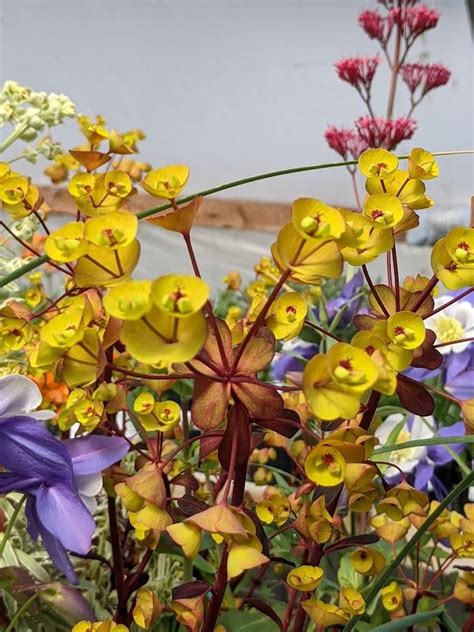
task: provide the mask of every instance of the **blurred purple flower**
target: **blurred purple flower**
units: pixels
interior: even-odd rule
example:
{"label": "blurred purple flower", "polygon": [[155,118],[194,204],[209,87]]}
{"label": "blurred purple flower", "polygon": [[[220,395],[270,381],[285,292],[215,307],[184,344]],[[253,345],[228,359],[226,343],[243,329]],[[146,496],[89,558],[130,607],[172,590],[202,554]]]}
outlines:
{"label": "blurred purple flower", "polygon": [[310,343],[297,339],[284,344],[281,351],[272,365],[272,370],[273,378],[281,382],[284,381],[285,375],[289,372],[295,372],[302,371],[304,367],[304,363],[298,356],[302,358],[309,359],[315,355],[318,351],[318,347],[315,343]]}
{"label": "blurred purple flower", "polygon": [[55,565],[73,582],[77,581],[66,549],[83,555],[89,551],[95,526],[92,516],[85,503],[100,489],[97,485],[102,470],[121,459],[128,450],[128,443],[119,437],[89,436],[61,443],[36,419],[23,412],[39,406],[41,395],[36,385],[25,377],[12,375],[0,379],[0,464],[9,471],[0,473],[0,493],[19,492],[27,495],[26,512],[29,533],[34,540],[41,536],[44,545]]}
{"label": "blurred purple flower", "polygon": [[451,353],[445,360],[446,373],[445,378],[445,389],[456,397],[462,400],[469,399],[474,397],[474,346],[472,343],[468,349],[460,353]]}
{"label": "blurred purple flower", "polygon": [[[450,452],[442,445],[435,445],[421,446],[395,451],[387,455],[386,460],[396,464],[407,476],[415,487],[422,491],[430,488],[438,498],[445,496],[446,491],[442,482],[435,474],[435,467],[445,465],[454,460],[453,452],[459,455],[465,448],[465,444],[458,443],[449,445]],[[465,432],[464,424],[460,421],[452,425],[436,429],[436,421],[431,417],[424,418],[411,415],[403,425],[398,434],[397,443],[420,439],[428,439],[434,436],[445,437],[463,436]],[[403,418],[401,413],[388,416],[376,430],[375,435],[383,445]],[[389,468],[387,478],[389,482],[398,482],[401,478],[400,474],[391,474],[394,468]]]}

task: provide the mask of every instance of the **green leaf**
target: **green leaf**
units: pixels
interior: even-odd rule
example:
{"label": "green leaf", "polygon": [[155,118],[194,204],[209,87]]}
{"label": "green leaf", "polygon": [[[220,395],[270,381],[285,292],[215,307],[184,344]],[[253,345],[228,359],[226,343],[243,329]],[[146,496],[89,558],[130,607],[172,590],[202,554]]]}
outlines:
{"label": "green leaf", "polygon": [[425,612],[419,613],[391,621],[376,627],[372,628],[371,632],[395,632],[399,630],[403,631],[408,629],[411,626],[432,620],[432,619],[437,618],[443,613],[443,609],[438,609],[430,612]]}
{"label": "green leaf", "polygon": [[230,610],[220,617],[218,622],[224,626],[228,632],[262,632],[263,630],[266,632],[279,632],[278,626],[268,617],[257,611]]}
{"label": "green leaf", "polygon": [[[367,607],[372,602],[390,578],[395,569],[402,563],[406,556],[408,556],[431,526],[448,506],[470,486],[474,480],[474,470],[452,489],[437,507],[426,519],[422,525],[410,539],[399,553],[372,584],[372,587],[366,598]],[[360,617],[355,615],[344,627],[344,632],[348,632],[353,629]]]}

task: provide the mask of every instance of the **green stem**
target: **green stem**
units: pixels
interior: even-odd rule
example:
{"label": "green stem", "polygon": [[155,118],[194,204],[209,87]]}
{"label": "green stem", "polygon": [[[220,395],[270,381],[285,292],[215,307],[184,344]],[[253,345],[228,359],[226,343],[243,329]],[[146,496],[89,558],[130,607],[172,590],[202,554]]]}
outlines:
{"label": "green stem", "polygon": [[12,531],[23,505],[26,500],[27,496],[24,494],[18,502],[16,507],[14,510],[5,530],[3,538],[0,545],[0,558],[2,557],[7,543],[10,537]]}
{"label": "green stem", "polygon": [[[247,184],[257,181],[301,172],[318,170],[351,165],[356,165],[358,161],[353,160],[349,161],[345,161],[298,167],[271,172],[266,173],[234,181],[181,198],[177,201],[180,204],[188,202],[199,196],[205,197],[221,191]],[[4,286],[43,264],[49,261],[48,255],[43,255],[8,275],[0,280],[0,288]],[[143,219],[155,214],[172,208],[172,203],[168,203],[148,209],[137,214],[138,219]],[[461,155],[474,153],[474,150],[466,150],[439,152],[432,152],[434,156]],[[408,155],[398,156],[399,160],[407,159]]]}
{"label": "green stem", "polygon": [[[388,581],[395,570],[411,552],[424,535],[446,508],[472,484],[474,480],[474,472],[472,472],[458,484],[452,490],[428,517],[399,553],[380,575],[373,583],[370,590],[365,599],[367,607],[368,607]],[[361,615],[357,615],[350,620],[343,629],[343,632],[348,632],[353,629],[361,617]]]}
{"label": "green stem", "polygon": [[474,435],[465,435],[467,436],[453,437],[444,437],[432,438],[413,440],[401,443],[390,445],[381,446],[374,451],[374,456],[380,454],[387,453],[414,447],[422,447],[432,445],[444,445],[464,443],[474,443]]}
{"label": "green stem", "polygon": [[38,596],[40,593],[36,593],[31,595],[17,611],[14,616],[5,630],[5,632],[12,632],[16,629],[16,625],[20,620],[23,614],[28,610],[30,606]]}
{"label": "green stem", "polygon": [[0,153],[2,153],[16,141],[26,130],[29,126],[28,122],[22,124],[18,124],[11,134],[6,138],[4,142],[0,144]]}

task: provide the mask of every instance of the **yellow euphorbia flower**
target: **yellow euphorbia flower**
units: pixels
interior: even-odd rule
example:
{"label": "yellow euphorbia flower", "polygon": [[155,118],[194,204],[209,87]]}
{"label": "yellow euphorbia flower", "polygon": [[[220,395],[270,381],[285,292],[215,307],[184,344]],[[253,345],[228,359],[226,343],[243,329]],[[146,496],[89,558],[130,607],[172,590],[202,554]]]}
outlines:
{"label": "yellow euphorbia flower", "polygon": [[177,403],[171,400],[159,402],[155,403],[151,412],[147,414],[139,416],[140,421],[145,430],[149,432],[154,431],[166,432],[179,424],[181,419],[181,408]]}
{"label": "yellow euphorbia flower", "polygon": [[3,208],[11,215],[14,220],[18,220],[27,216],[34,210],[41,206],[42,200],[38,188],[31,185],[22,200],[14,204],[3,203]]}
{"label": "yellow euphorbia flower", "polygon": [[408,518],[404,518],[398,521],[392,521],[386,514],[380,514],[375,516],[371,520],[371,524],[374,528],[377,535],[384,540],[392,544],[405,537],[410,527],[410,522]]}
{"label": "yellow euphorbia flower", "polygon": [[266,524],[270,524],[274,523],[277,527],[283,525],[287,520],[290,514],[291,507],[286,497],[281,494],[272,494],[269,498],[259,501],[256,505],[256,513],[260,520]]}
{"label": "yellow euphorbia flower", "polygon": [[461,268],[474,268],[474,228],[461,227],[457,227],[448,232],[446,236],[446,248],[453,261]]}
{"label": "yellow euphorbia flower", "polygon": [[74,269],[74,278],[75,282],[78,287],[109,287],[122,283],[129,278],[138,262],[140,251],[140,244],[136,238],[131,243],[115,250],[109,249],[105,249],[89,242],[87,250],[87,256],[80,257]]}
{"label": "yellow euphorbia flower", "polygon": [[355,570],[363,575],[372,576],[381,572],[385,566],[386,561],[384,555],[378,551],[374,549],[366,547],[360,547],[353,551],[350,556],[351,563]]}
{"label": "yellow euphorbia flower", "polygon": [[311,449],[306,457],[304,466],[305,472],[309,479],[318,485],[325,487],[330,487],[338,485],[343,482],[346,468],[346,463],[344,458],[340,452],[334,447],[317,445]]}
{"label": "yellow euphorbia flower", "polygon": [[70,307],[63,312],[46,323],[40,330],[40,339],[44,342],[53,347],[68,349],[83,339],[85,328],[83,321],[84,311],[79,307]]}
{"label": "yellow euphorbia flower", "polygon": [[389,612],[394,612],[400,609],[403,603],[403,596],[402,591],[400,587],[395,580],[382,589],[380,594],[382,603],[385,609]]}
{"label": "yellow euphorbia flower", "polygon": [[344,343],[336,343],[327,354],[318,354],[309,361],[304,370],[303,383],[305,396],[310,407],[316,416],[324,420],[331,420],[341,417],[347,419],[351,418],[357,414],[363,394],[374,385],[378,377],[378,369],[371,357],[363,350]]}
{"label": "yellow euphorbia flower", "polygon": [[111,620],[94,622],[88,621],[83,620],[74,625],[71,632],[129,632],[129,628],[125,625],[116,623]]}
{"label": "yellow euphorbia flower", "polygon": [[207,329],[205,319],[201,312],[194,313],[186,318],[174,318],[154,306],[149,313],[137,320],[126,320],[123,325],[121,335],[121,340],[127,347],[128,352],[136,359],[147,364],[155,364],[161,361],[172,362],[186,362],[192,359],[201,349],[205,341]]}
{"label": "yellow euphorbia flower", "polygon": [[[118,209],[125,203],[126,198],[116,196],[107,188],[105,180],[107,174],[96,174],[92,191],[87,195],[83,195],[75,197],[75,202],[79,210],[86,215],[92,217],[96,217]],[[90,186],[88,182],[86,186]]]}
{"label": "yellow euphorbia flower", "polygon": [[129,245],[135,238],[137,233],[138,223],[137,217],[128,211],[120,211],[115,211],[93,218],[89,218],[85,223],[85,238],[90,242],[100,247],[114,250]]}
{"label": "yellow euphorbia flower", "polygon": [[11,171],[10,170],[10,164],[5,162],[0,162],[0,181],[1,181],[9,177]]}
{"label": "yellow euphorbia flower", "polygon": [[390,519],[397,521],[412,514],[422,517],[426,516],[426,509],[428,506],[428,497],[424,493],[417,490],[412,487],[403,481],[386,492],[384,497],[377,505],[377,513],[386,513]]}
{"label": "yellow euphorbia flower", "polygon": [[411,178],[417,178],[423,180],[433,179],[439,176],[439,167],[433,154],[422,148],[413,148],[410,153],[408,160],[408,171]]}
{"label": "yellow euphorbia flower", "polygon": [[30,340],[33,333],[33,329],[26,319],[14,318],[4,317],[6,318],[0,318],[0,347],[2,351],[7,353],[13,351],[17,351],[23,348]]}
{"label": "yellow euphorbia flower", "polygon": [[366,608],[365,601],[360,592],[351,587],[342,587],[339,596],[339,606],[342,610],[350,615],[360,615],[364,613]]}
{"label": "yellow euphorbia flower", "polygon": [[74,175],[71,179],[68,184],[68,191],[73,198],[77,198],[89,196],[93,192],[97,176],[91,173],[85,173],[81,172]]}
{"label": "yellow euphorbia flower", "polygon": [[272,255],[276,265],[280,271],[291,270],[291,279],[309,284],[319,284],[321,277],[338,278],[342,272],[343,260],[337,244],[333,241],[322,241],[320,244],[310,240],[304,240],[291,223],[287,223],[280,231],[276,241],[272,246]]}
{"label": "yellow euphorbia flower", "polygon": [[396,372],[390,363],[389,358],[389,351],[386,343],[382,335],[377,335],[372,331],[366,330],[357,332],[351,340],[351,344],[364,350],[367,354],[371,356],[377,367],[379,374],[373,388],[380,392],[391,396],[396,391]]}
{"label": "yellow euphorbia flower", "polygon": [[132,191],[133,187],[130,177],[128,174],[118,170],[110,170],[105,174],[104,185],[110,196],[122,198],[127,198]]}
{"label": "yellow euphorbia flower", "polygon": [[154,592],[146,588],[140,588],[136,595],[135,604],[133,611],[133,620],[138,627],[144,630],[148,630],[155,622],[162,611],[164,606],[159,601]]}
{"label": "yellow euphorbia flower", "polygon": [[134,412],[139,415],[143,415],[150,414],[152,411],[156,401],[153,395],[149,392],[141,392],[137,397],[134,402],[133,407]]}
{"label": "yellow euphorbia flower", "polygon": [[86,254],[88,249],[88,244],[85,238],[85,224],[82,222],[69,222],[51,233],[47,238],[45,242],[45,252],[52,260],[60,262],[71,262]]}
{"label": "yellow euphorbia flower", "polygon": [[123,503],[127,510],[133,512],[137,512],[144,507],[145,500],[136,492],[125,482],[122,482],[115,485],[114,489],[117,494],[121,499]]}
{"label": "yellow euphorbia flower", "polygon": [[0,183],[0,199],[2,203],[9,205],[17,205],[26,197],[30,186],[30,182],[28,178],[18,175],[11,175],[10,177],[3,179]]}
{"label": "yellow euphorbia flower", "polygon": [[382,182],[379,178],[371,178],[366,181],[366,189],[369,194],[385,193],[397,197],[402,204],[414,209],[427,208],[433,204],[432,200],[425,196],[426,189],[425,185],[421,180],[410,178],[408,171],[402,170],[397,170],[389,177]]}
{"label": "yellow euphorbia flower", "polygon": [[400,311],[389,317],[387,321],[387,334],[392,342],[397,346],[409,350],[416,349],[424,342],[426,334],[424,323],[422,318],[418,315],[408,311]]}
{"label": "yellow euphorbia flower", "polygon": [[136,512],[129,512],[128,516],[131,524],[134,527],[136,539],[142,541],[154,535],[152,549],[158,544],[158,540],[159,534],[165,530],[172,522],[171,518],[167,512],[153,503],[145,502],[142,508]]}
{"label": "yellow euphorbia flower", "polygon": [[348,622],[349,616],[340,608],[334,604],[329,604],[319,600],[308,599],[301,602],[302,607],[311,619],[316,625],[317,628],[322,629],[337,625],[344,625]]}
{"label": "yellow euphorbia flower", "polygon": [[344,221],[340,212],[336,209],[327,205],[320,201],[312,198],[300,198],[292,203],[292,219],[294,227],[304,239],[316,239],[321,240],[336,239],[340,237],[345,228]]}
{"label": "yellow euphorbia flower", "polygon": [[433,271],[448,290],[455,290],[467,287],[474,286],[474,268],[460,265],[452,258],[447,248],[447,238],[442,238],[435,243],[432,250],[431,263]]}
{"label": "yellow euphorbia flower", "polygon": [[339,240],[341,247],[341,253],[344,259],[352,265],[360,265],[368,263],[376,259],[380,254],[389,250],[393,247],[393,232],[382,228],[375,228],[365,215],[344,209],[341,209],[346,225],[346,230]]}
{"label": "yellow euphorbia flower", "polygon": [[204,305],[208,299],[209,295],[209,286],[201,279],[197,277],[188,275],[177,275],[171,274],[159,277],[153,282],[151,290],[152,300],[159,309],[174,317],[181,318],[187,317],[198,312]]}
{"label": "yellow euphorbia flower", "polygon": [[290,587],[296,590],[305,592],[314,590],[319,585],[322,580],[324,573],[323,569],[318,566],[307,565],[303,565],[291,570],[288,574],[286,580]]}
{"label": "yellow euphorbia flower", "polygon": [[299,293],[295,292],[289,292],[276,299],[271,308],[266,322],[277,340],[289,340],[298,335],[303,327],[308,310],[307,303]]}
{"label": "yellow euphorbia flower", "polygon": [[239,542],[232,543],[229,547],[229,553],[227,563],[227,575],[229,580],[240,575],[246,570],[250,570],[268,562],[269,558],[262,553],[262,545],[256,536],[251,536],[248,540],[243,543]]}
{"label": "yellow euphorbia flower", "polygon": [[151,291],[152,283],[150,280],[129,280],[108,290],[103,299],[104,306],[108,313],[117,318],[124,320],[135,320],[140,318],[152,309]]}
{"label": "yellow euphorbia flower", "polygon": [[398,166],[398,160],[397,156],[385,149],[368,149],[359,156],[358,165],[359,169],[364,176],[368,178],[372,178],[385,179],[394,173]]}
{"label": "yellow euphorbia flower", "polygon": [[344,343],[336,343],[329,351],[326,355],[331,378],[342,388],[353,393],[364,393],[373,386],[378,376],[378,371],[374,362],[366,352],[354,346]]}
{"label": "yellow euphorbia flower", "polygon": [[372,225],[381,228],[392,228],[398,224],[402,219],[404,215],[403,207],[401,202],[396,196],[386,193],[372,194],[364,200],[363,208],[363,212]]}
{"label": "yellow euphorbia flower", "polygon": [[141,184],[147,192],[156,197],[167,199],[173,199],[177,197],[186,184],[189,177],[189,167],[182,165],[170,165],[165,167],[152,170],[146,175]]}
{"label": "yellow euphorbia flower", "polygon": [[201,530],[197,526],[190,522],[181,522],[183,523],[173,524],[167,527],[166,530],[170,536],[176,543],[182,547],[184,555],[189,559],[194,559],[199,552],[201,545]]}

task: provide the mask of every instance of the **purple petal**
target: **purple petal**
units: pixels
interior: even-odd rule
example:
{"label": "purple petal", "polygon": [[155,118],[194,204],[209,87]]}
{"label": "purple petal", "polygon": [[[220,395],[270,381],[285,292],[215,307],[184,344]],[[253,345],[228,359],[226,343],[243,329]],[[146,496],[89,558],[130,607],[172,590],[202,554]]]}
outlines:
{"label": "purple petal", "polygon": [[417,489],[422,490],[426,489],[427,485],[431,478],[433,474],[434,470],[434,466],[430,464],[425,461],[421,461],[416,468],[414,486]]}
{"label": "purple petal", "polygon": [[25,513],[27,520],[27,529],[29,534],[31,538],[35,541],[37,540],[40,534],[41,526],[38,519],[35,507],[36,500],[33,496],[29,496],[26,503],[25,509]]}
{"label": "purple petal", "polygon": [[13,491],[30,493],[36,489],[42,482],[42,480],[34,477],[25,477],[23,474],[19,475],[7,472],[0,472],[0,494],[5,494]]}
{"label": "purple petal", "polygon": [[91,542],[95,529],[95,524],[91,515],[75,491],[63,483],[60,482],[52,486],[42,485],[37,492],[36,497],[37,501],[36,506],[38,517],[43,527],[59,540],[66,549],[83,554],[87,553],[91,546]]}
{"label": "purple petal", "polygon": [[73,469],[75,475],[86,475],[101,472],[108,467],[120,460],[129,451],[129,445],[126,440],[120,437],[110,437],[98,435],[90,435],[88,436],[64,441],[63,443],[67,449],[72,461]]}
{"label": "purple petal", "polygon": [[55,566],[62,571],[69,581],[74,584],[78,583],[74,570],[68,556],[66,550],[59,540],[50,533],[42,524],[38,516],[35,498],[30,497],[27,502],[25,511],[28,521],[28,530],[31,536],[35,541],[41,535],[43,544]]}
{"label": "purple petal", "polygon": [[[446,448],[441,445],[433,445],[428,447],[428,457],[437,465],[443,465],[452,461],[453,457]],[[438,430],[439,437],[452,437],[463,436],[465,432],[464,422],[458,422],[450,426],[443,427]],[[449,444],[449,448],[457,454],[461,453],[465,448],[465,444],[459,443],[457,444]]]}
{"label": "purple petal", "polygon": [[67,450],[41,423],[31,417],[23,416],[17,416],[0,422],[0,464],[14,473],[48,480],[53,477],[62,479],[73,484],[73,478],[71,461]]}
{"label": "purple petal", "polygon": [[471,354],[469,350],[464,351],[459,353],[451,353],[447,356],[446,363],[446,380],[449,384],[453,380],[468,367],[471,358]]}
{"label": "purple petal", "polygon": [[456,377],[450,380],[446,380],[445,388],[456,397],[463,400],[473,398],[474,396],[474,370],[469,370],[456,376]]}

